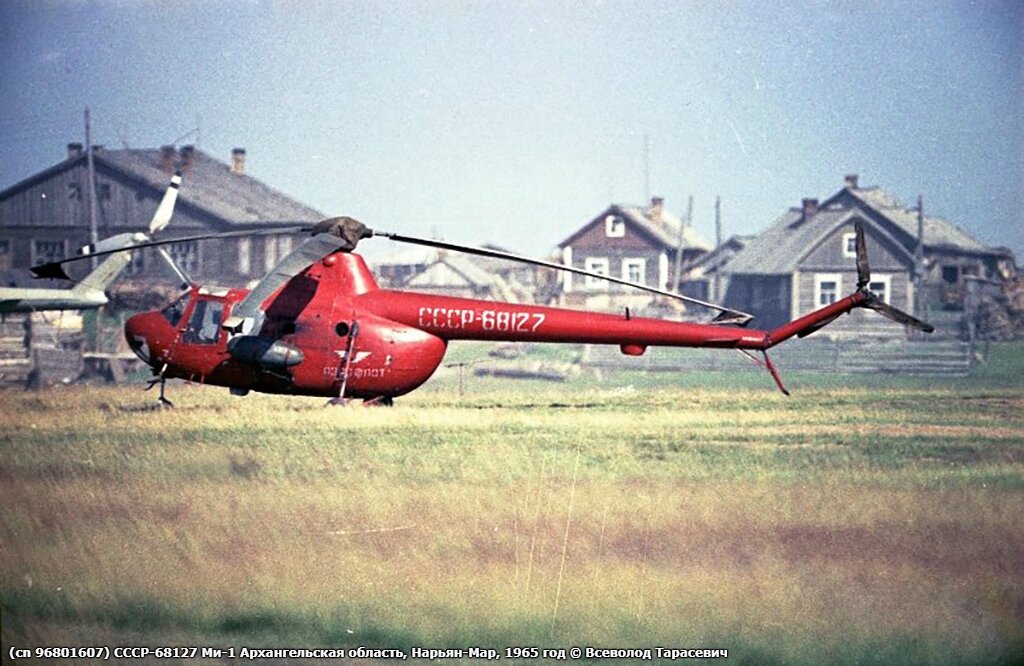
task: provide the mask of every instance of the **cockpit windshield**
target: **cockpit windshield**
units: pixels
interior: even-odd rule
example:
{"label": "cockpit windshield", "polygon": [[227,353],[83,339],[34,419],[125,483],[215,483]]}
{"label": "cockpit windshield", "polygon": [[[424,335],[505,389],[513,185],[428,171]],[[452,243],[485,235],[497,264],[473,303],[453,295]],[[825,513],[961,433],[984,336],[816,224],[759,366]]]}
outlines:
{"label": "cockpit windshield", "polygon": [[182,318],[190,300],[191,293],[186,293],[178,299],[167,306],[161,312],[162,316],[168,321],[173,328],[177,328]]}
{"label": "cockpit windshield", "polygon": [[219,335],[224,306],[223,301],[205,299],[201,298],[196,304],[181,340],[188,344],[212,344],[217,342]]}

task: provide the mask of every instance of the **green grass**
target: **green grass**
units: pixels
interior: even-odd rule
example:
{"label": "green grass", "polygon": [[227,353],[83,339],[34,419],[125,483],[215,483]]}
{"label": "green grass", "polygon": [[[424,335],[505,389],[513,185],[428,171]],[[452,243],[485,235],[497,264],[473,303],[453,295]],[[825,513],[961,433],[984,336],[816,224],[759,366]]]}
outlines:
{"label": "green grass", "polygon": [[[62,388],[40,393],[0,392],[0,502],[0,591],[4,645],[173,644],[328,647],[370,645],[395,648],[483,646],[723,647],[737,663],[1010,663],[1024,648],[1024,390],[1019,384],[1020,346],[997,346],[989,367],[958,383],[871,377],[792,376],[793,398],[782,397],[760,373],[707,377],[626,373],[576,377],[563,384],[462,377],[452,368],[390,409],[324,408],[322,400],[265,396],[231,397],[222,389],[172,384],[173,411],[151,410],[152,395],[131,387]],[[472,361],[481,347],[454,348],[455,360]]]}

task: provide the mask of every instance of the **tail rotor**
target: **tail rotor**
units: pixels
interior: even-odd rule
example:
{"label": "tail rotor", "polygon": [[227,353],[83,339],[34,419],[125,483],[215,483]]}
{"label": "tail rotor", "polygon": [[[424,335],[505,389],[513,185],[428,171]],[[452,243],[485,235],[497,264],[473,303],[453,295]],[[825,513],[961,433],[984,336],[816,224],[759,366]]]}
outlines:
{"label": "tail rotor", "polygon": [[865,308],[873,310],[886,317],[903,325],[928,333],[935,331],[933,326],[914,317],[888,304],[868,288],[871,281],[870,269],[867,254],[865,236],[862,223],[858,220],[855,224],[856,265],[858,274],[857,291],[866,297],[859,305]]}

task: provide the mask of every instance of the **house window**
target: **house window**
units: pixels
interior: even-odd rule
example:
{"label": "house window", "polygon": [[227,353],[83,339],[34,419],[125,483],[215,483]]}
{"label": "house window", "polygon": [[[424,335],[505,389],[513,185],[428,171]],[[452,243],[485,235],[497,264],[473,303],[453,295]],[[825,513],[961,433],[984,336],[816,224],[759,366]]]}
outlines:
{"label": "house window", "polygon": [[182,270],[185,274],[194,276],[199,265],[199,250],[197,241],[187,241],[185,242],[174,243],[167,246],[168,252],[174,261]]}
{"label": "house window", "polygon": [[131,252],[129,262],[124,272],[128,275],[136,276],[140,275],[144,272],[145,264],[145,249],[140,249]]}
{"label": "house window", "polygon": [[818,307],[828,305],[834,303],[838,299],[842,289],[842,276],[839,274],[817,274],[815,277],[815,302]]}
{"label": "house window", "polygon": [[605,219],[605,232],[607,237],[613,238],[624,237],[625,233],[625,225],[622,218],[614,215],[608,215]]}
{"label": "house window", "polygon": [[32,246],[32,261],[33,265],[58,261],[66,257],[65,241],[61,240],[34,240]]}
{"label": "house window", "polygon": [[278,246],[276,237],[272,236],[268,236],[265,240],[264,245],[264,267],[265,271],[269,271],[275,267],[278,261],[277,248]]}
{"label": "house window", "polygon": [[240,274],[247,275],[251,272],[251,238],[240,238],[238,242],[238,269]]}
{"label": "house window", "polygon": [[[587,257],[584,263],[584,269],[589,272],[605,275],[609,275],[609,262],[608,258],[602,257]],[[588,289],[604,289],[608,288],[608,282],[604,280],[590,276],[586,276],[585,280],[585,284]]]}
{"label": "house window", "polygon": [[8,239],[0,239],[0,270],[11,269],[11,241]]}
{"label": "house window", "polygon": [[283,235],[278,238],[278,251],[279,257],[283,258],[291,253],[293,245],[293,238],[288,235]]}
{"label": "house window", "polygon": [[102,183],[97,186],[97,197],[99,201],[106,201],[111,199],[111,185],[108,183]]}
{"label": "house window", "polygon": [[622,277],[623,279],[636,284],[646,285],[646,260],[642,258],[629,258],[623,259],[622,266]]}
{"label": "house window", "polygon": [[942,266],[942,280],[949,284],[958,284],[960,274],[959,267],[954,265]]}
{"label": "house window", "polygon": [[77,201],[82,199],[82,189],[80,183],[72,182],[68,184],[68,199]]}
{"label": "house window", "polygon": [[873,277],[867,286],[868,290],[875,294],[885,303],[890,303],[891,293],[891,276],[887,275],[876,275],[871,276]]}
{"label": "house window", "polygon": [[850,233],[843,233],[842,240],[843,257],[848,258],[856,258],[856,232]]}

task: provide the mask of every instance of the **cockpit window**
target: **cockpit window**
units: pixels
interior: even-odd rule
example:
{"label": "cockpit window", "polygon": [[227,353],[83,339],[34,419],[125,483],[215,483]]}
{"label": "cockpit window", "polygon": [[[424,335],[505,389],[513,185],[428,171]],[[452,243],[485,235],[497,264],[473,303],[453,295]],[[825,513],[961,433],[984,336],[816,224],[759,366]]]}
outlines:
{"label": "cockpit window", "polygon": [[180,322],[190,300],[190,294],[186,294],[167,306],[161,312],[162,316],[168,321],[173,328],[176,328]]}
{"label": "cockpit window", "polygon": [[208,300],[199,300],[196,304],[182,338],[183,342],[191,344],[211,344],[218,341],[224,306],[223,302]]}

